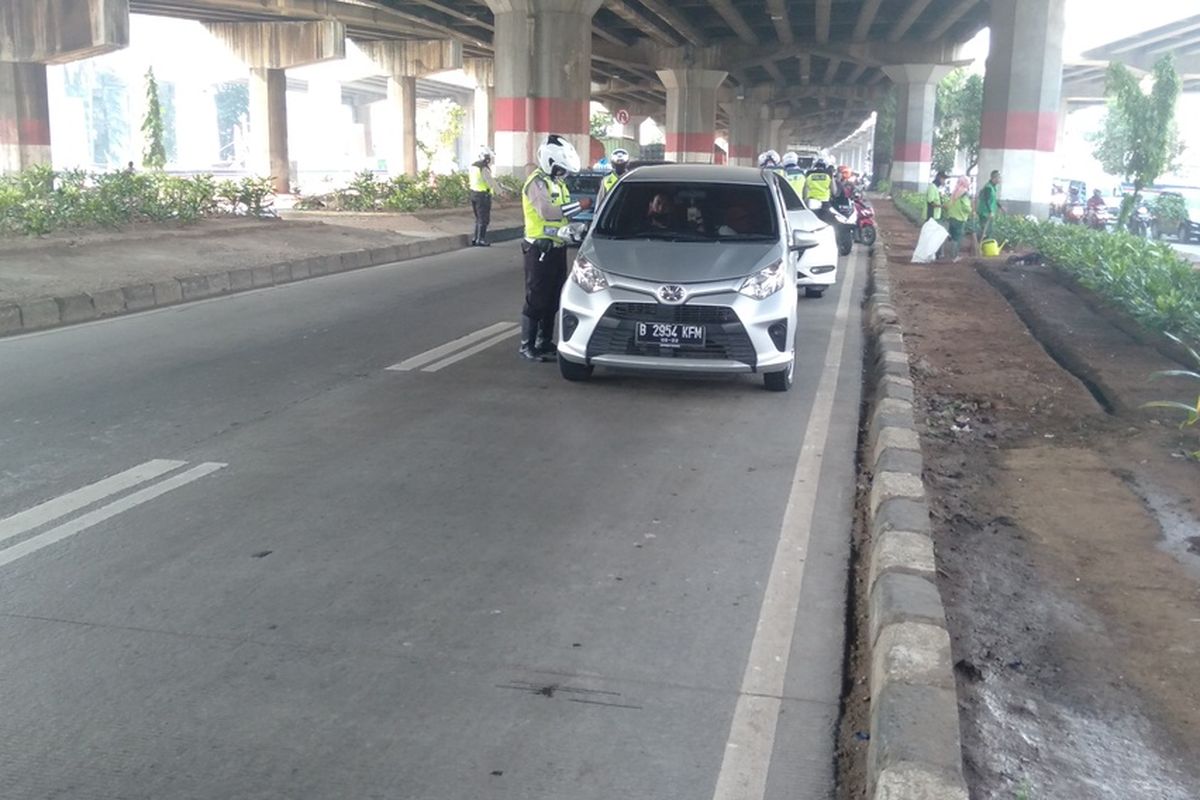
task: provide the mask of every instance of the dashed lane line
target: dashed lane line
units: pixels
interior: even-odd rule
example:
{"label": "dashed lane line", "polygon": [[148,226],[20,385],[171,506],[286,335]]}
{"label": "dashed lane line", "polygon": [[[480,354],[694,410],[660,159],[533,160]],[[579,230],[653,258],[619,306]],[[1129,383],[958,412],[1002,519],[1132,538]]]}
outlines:
{"label": "dashed lane line", "polygon": [[184,461],[155,459],[40,504],[34,507],[0,520],[0,542],[19,536],[101,500],[161,476],[185,465]]}
{"label": "dashed lane line", "polygon": [[117,515],[145,503],[171,491],[196,481],[227,466],[223,463],[206,462],[114,501],[0,551],[0,568],[30,554],[75,535]]}
{"label": "dashed lane line", "polygon": [[[386,368],[389,371],[413,371],[434,363],[443,358],[490,337],[495,337],[503,332],[510,336],[516,333],[518,329],[518,323],[509,321],[496,323],[492,325],[431,349]],[[488,346],[495,343],[501,339],[494,338]],[[473,349],[471,354],[480,351]]]}

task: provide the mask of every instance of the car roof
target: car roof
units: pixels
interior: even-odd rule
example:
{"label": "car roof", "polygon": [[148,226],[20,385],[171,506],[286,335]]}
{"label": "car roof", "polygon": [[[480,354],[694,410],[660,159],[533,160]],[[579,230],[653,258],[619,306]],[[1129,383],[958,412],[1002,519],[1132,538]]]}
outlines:
{"label": "car roof", "polygon": [[701,164],[660,164],[643,166],[629,172],[623,180],[637,182],[659,182],[664,181],[754,184],[761,185],[765,182],[762,170],[757,168]]}

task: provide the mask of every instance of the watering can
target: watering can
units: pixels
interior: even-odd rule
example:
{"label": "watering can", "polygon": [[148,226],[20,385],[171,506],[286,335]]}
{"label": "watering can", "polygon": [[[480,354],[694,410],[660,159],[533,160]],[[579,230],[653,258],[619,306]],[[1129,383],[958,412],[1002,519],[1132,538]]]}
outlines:
{"label": "watering can", "polygon": [[999,243],[994,239],[989,238],[981,241],[980,246],[981,254],[986,257],[991,257],[998,256],[1007,242]]}

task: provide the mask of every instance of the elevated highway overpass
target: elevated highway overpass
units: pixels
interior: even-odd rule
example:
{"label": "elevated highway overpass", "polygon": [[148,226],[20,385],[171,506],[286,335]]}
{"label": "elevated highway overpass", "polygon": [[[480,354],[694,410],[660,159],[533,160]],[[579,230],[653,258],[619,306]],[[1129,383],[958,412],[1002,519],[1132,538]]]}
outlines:
{"label": "elevated highway overpass", "polygon": [[200,20],[251,68],[251,118],[261,162],[287,189],[286,69],[344,57],[346,39],[354,40],[389,77],[388,95],[399,109],[408,169],[415,165],[415,78],[459,66],[477,79],[500,169],[520,172],[531,159],[538,140],[551,131],[586,141],[590,100],[628,108],[635,118],[654,117],[666,128],[668,158],[683,161],[711,161],[714,136],[727,136],[731,163],[749,163],[760,149],[798,144],[831,145],[856,132],[890,82],[899,88],[893,178],[903,187],[926,181],[931,154],[934,86],[960,60],[961,45],[987,25],[994,31],[985,98],[982,168],[1009,171],[1010,208],[1044,202],[1032,173],[1047,170],[1059,108],[1063,0],[837,0],[277,0],[12,0],[0,18],[0,164],[9,169],[48,159],[50,135],[45,99],[45,65],[92,56],[128,45],[130,12]]}

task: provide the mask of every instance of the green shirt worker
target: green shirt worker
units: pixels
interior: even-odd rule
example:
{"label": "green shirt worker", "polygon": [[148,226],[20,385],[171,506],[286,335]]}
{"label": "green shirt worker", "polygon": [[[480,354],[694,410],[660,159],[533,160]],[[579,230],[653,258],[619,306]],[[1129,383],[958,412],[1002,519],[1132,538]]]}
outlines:
{"label": "green shirt worker", "polygon": [[951,195],[944,205],[944,210],[947,220],[949,235],[948,255],[955,261],[959,261],[962,240],[967,224],[972,212],[972,205],[970,195],[970,180],[965,176],[960,176]]}
{"label": "green shirt worker", "polygon": [[998,200],[998,192],[1001,181],[1001,174],[999,170],[993,170],[990,174],[989,182],[980,190],[977,201],[976,208],[978,219],[978,237],[980,241],[990,237],[995,215],[1003,209]]}
{"label": "green shirt worker", "polygon": [[941,219],[943,201],[941,190],[946,180],[947,176],[944,171],[938,171],[933,181],[926,191],[926,201],[927,205],[926,214],[926,220],[932,219],[937,220]]}

